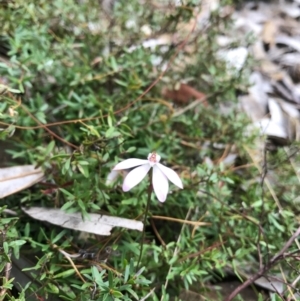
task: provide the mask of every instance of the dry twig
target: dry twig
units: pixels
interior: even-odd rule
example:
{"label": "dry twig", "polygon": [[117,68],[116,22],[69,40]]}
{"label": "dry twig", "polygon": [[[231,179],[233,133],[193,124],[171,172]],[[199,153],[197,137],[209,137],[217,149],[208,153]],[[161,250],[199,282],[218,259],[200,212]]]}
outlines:
{"label": "dry twig", "polygon": [[290,238],[283,247],[279,253],[274,256],[273,257],[268,263],[260,268],[259,271],[248,279],[242,284],[235,289],[225,300],[226,301],[230,301],[244,289],[250,285],[254,283],[254,281],[261,277],[281,260],[287,256],[285,254],[287,250],[295,240],[300,234],[300,227],[299,227]]}

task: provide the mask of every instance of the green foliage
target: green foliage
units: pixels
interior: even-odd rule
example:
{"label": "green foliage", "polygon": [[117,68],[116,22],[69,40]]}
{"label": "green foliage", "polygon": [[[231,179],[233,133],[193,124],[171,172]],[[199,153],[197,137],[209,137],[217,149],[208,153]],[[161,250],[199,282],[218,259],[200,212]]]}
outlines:
{"label": "green foliage", "polygon": [[[245,278],[242,264],[247,264],[255,273],[258,254],[266,261],[270,254],[276,254],[295,230],[297,209],[295,202],[299,193],[299,182],[287,155],[281,149],[276,153],[268,153],[267,159],[280,184],[269,191],[257,166],[248,166],[256,139],[244,134],[248,121],[236,107],[236,91],[247,87],[247,66],[240,72],[229,72],[224,62],[218,59],[216,36],[230,30],[230,21],[213,12],[205,33],[192,36],[189,46],[193,45],[193,54],[186,47],[176,54],[179,46],[150,49],[139,46],[149,37],[140,29],[150,27],[153,37],[163,33],[173,36],[179,25],[194,22],[193,11],[201,2],[191,1],[172,9],[160,10],[153,4],[141,5],[139,1],[117,1],[110,15],[95,1],[56,0],[29,1],[15,0],[6,4],[0,12],[2,23],[0,34],[6,57],[0,64],[1,96],[0,107],[1,143],[9,143],[10,164],[35,164],[43,168],[46,178],[44,182],[5,199],[6,207],[17,212],[18,218],[11,218],[5,208],[1,207],[0,229],[1,233],[0,270],[1,274],[14,257],[29,258],[32,264],[21,268],[29,280],[18,292],[11,293],[13,284],[2,275],[7,300],[31,300],[28,298],[58,298],[62,300],[140,300],[154,287],[153,300],[170,300],[179,295],[181,289],[193,288],[205,290],[208,284],[223,279],[230,268],[241,279]],[[82,237],[78,232],[64,229],[30,219],[22,213],[21,206],[57,207],[67,212],[80,212],[85,220],[92,211],[133,219],[140,218],[144,213],[147,200],[146,180],[126,194],[121,189],[121,176],[112,184],[106,183],[107,176],[116,163],[129,157],[144,158],[154,149],[161,155],[163,163],[175,169],[184,181],[184,190],[177,190],[172,186],[166,202],[162,204],[152,197],[141,262],[138,267],[141,234],[134,231],[115,229],[110,237]],[[194,87],[208,96],[209,107],[200,106],[175,115],[182,109],[162,98],[161,89],[186,80]],[[229,150],[237,154],[236,166],[221,163]],[[67,256],[78,252],[85,249],[86,258],[77,260]],[[162,79],[146,95],[142,93],[158,78]],[[226,113],[220,113],[219,106],[225,103],[232,108]],[[162,73],[163,65],[174,58],[166,73]],[[188,36],[187,32],[178,34],[180,43]],[[282,209],[274,201],[274,192],[278,196]],[[287,276],[293,279],[297,272],[291,269]],[[87,257],[90,250],[97,255],[92,258]],[[114,250],[103,255],[108,246]],[[197,225],[199,221],[207,223],[201,226]],[[158,60],[162,61],[160,65],[153,64]],[[196,223],[181,222],[185,219]],[[290,258],[283,265],[290,265]]]}

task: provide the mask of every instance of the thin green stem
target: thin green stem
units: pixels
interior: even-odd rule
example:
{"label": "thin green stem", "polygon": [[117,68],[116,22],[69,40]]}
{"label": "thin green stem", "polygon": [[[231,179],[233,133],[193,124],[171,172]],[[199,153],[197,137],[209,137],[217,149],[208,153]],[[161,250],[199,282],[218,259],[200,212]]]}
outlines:
{"label": "thin green stem", "polygon": [[144,215],[144,220],[143,224],[144,224],[141,241],[140,244],[140,252],[137,267],[139,270],[139,267],[141,260],[143,249],[145,235],[145,231],[148,214],[149,209],[151,200],[151,195],[153,190],[152,183],[151,178],[152,180],[152,169],[149,174],[150,180],[148,188],[148,195],[146,207]]}

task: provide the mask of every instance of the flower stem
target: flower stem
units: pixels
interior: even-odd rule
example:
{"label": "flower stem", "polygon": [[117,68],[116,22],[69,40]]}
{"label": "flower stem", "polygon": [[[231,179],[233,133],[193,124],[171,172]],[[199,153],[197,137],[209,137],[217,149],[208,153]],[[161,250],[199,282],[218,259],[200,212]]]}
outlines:
{"label": "flower stem", "polygon": [[147,219],[149,209],[151,200],[151,195],[153,190],[152,183],[151,178],[152,180],[152,169],[150,173],[149,172],[150,182],[148,188],[148,195],[146,207],[144,215],[144,219],[143,224],[144,224],[141,241],[140,244],[140,252],[137,267],[139,270],[139,267],[141,260],[143,248],[144,241],[145,235],[145,231]]}

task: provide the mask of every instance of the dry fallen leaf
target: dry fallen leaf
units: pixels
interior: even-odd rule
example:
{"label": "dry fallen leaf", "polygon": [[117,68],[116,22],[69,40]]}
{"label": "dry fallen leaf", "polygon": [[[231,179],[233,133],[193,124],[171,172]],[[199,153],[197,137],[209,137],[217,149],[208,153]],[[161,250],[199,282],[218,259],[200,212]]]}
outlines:
{"label": "dry fallen leaf", "polygon": [[24,166],[19,166],[4,168],[0,168],[0,198],[3,198],[9,195],[13,194],[17,192],[25,189],[31,186],[40,181],[44,176],[43,171],[39,168],[37,168],[33,165],[26,165]]}
{"label": "dry fallen leaf", "polygon": [[277,27],[274,21],[273,20],[269,20],[264,24],[262,32],[262,39],[264,43],[267,47],[273,47],[275,44],[275,38],[277,31]]}
{"label": "dry fallen leaf", "polygon": [[111,235],[111,230],[115,227],[120,227],[128,229],[142,231],[143,229],[143,223],[140,221],[111,216],[101,215],[93,213],[89,213],[90,220],[83,220],[80,213],[66,213],[60,209],[36,207],[32,207],[28,209],[22,208],[23,211],[33,218],[39,220],[48,222],[55,225],[62,226],[60,227],[76,230],[95,234],[108,236]]}
{"label": "dry fallen leaf", "polygon": [[162,89],[162,95],[166,98],[170,99],[175,103],[178,105],[185,105],[191,101],[193,99],[203,100],[203,105],[207,106],[208,104],[205,98],[205,94],[201,92],[186,84],[181,83],[178,88],[170,89],[166,88],[166,87]]}
{"label": "dry fallen leaf", "polygon": [[236,47],[238,48],[228,49],[223,49],[219,51],[218,51],[217,55],[219,59],[226,61],[227,71],[231,73],[236,74],[236,71],[240,71],[244,65],[246,61],[248,55],[248,51],[246,47]]}
{"label": "dry fallen leaf", "polygon": [[[250,80],[252,86],[248,89],[248,93],[239,96],[240,106],[250,118],[255,126],[259,128],[262,134],[266,134],[276,144],[281,145],[291,141],[299,141],[300,137],[300,115],[299,111],[300,97],[300,66],[299,17],[300,13],[299,0],[296,0],[287,2],[283,1],[266,3],[262,1],[245,3],[240,9],[235,10],[233,15],[235,22],[234,24],[235,30],[227,34],[227,40],[241,39],[242,44],[239,48],[245,45],[243,37],[249,34],[255,35],[257,41],[251,46],[246,46],[250,54],[259,64],[253,67],[253,71]],[[221,46],[221,52],[225,53],[228,46]],[[236,56],[234,53],[233,61],[235,64]]]}

